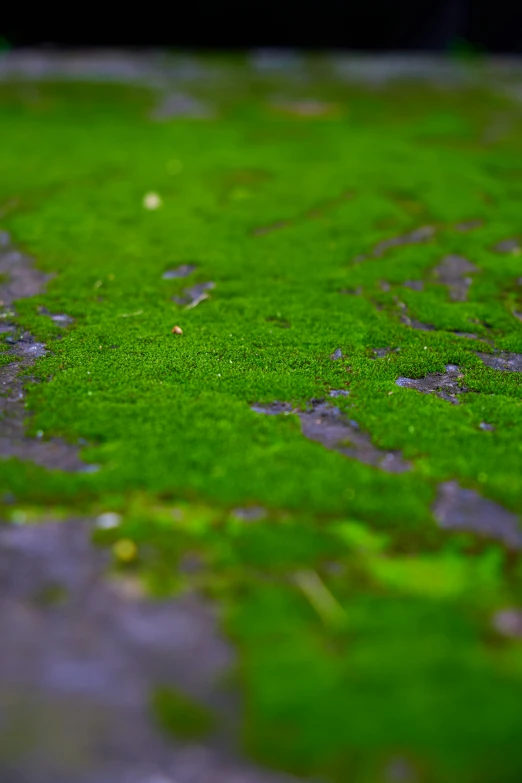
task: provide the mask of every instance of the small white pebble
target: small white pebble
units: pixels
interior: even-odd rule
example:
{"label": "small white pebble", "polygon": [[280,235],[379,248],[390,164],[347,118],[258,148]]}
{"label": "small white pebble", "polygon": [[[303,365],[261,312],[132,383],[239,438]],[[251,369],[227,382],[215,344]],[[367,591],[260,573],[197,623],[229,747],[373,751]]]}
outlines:
{"label": "small white pebble", "polygon": [[158,194],[153,192],[150,192],[144,195],[143,202],[143,207],[148,210],[155,210],[159,208],[162,204],[162,200]]}
{"label": "small white pebble", "polygon": [[98,528],[103,529],[111,529],[117,527],[121,522],[122,518],[120,514],[113,512],[105,512],[98,516],[96,520],[96,524]]}

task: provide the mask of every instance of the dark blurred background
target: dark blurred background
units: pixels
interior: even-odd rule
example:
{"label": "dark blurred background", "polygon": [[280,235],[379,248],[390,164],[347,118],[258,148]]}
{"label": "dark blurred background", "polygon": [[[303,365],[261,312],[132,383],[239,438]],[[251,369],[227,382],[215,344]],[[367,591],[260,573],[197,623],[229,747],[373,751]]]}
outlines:
{"label": "dark blurred background", "polygon": [[3,48],[30,46],[112,46],[198,48],[304,47],[311,49],[338,48],[370,51],[405,50],[522,53],[522,0],[203,0],[188,0],[167,4],[107,4],[101,8],[88,3],[66,4],[59,10],[46,3],[17,5],[4,0],[0,21],[0,33]]}

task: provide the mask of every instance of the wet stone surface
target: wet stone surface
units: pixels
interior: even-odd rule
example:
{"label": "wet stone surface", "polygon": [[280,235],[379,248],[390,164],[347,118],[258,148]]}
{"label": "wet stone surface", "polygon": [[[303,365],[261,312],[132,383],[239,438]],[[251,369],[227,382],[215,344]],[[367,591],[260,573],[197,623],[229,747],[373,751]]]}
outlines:
{"label": "wet stone surface", "polygon": [[[3,644],[0,659],[0,706],[2,725],[0,744],[0,778],[3,783],[143,783],[157,778],[183,783],[278,783],[289,779],[255,770],[232,754],[223,738],[218,742],[211,738],[190,747],[165,739],[154,726],[149,711],[150,695],[156,685],[175,687],[219,715],[221,728],[231,721],[235,702],[219,683],[234,661],[232,651],[219,635],[214,611],[193,593],[174,600],[152,602],[125,586],[125,581],[107,580],[108,554],[90,544],[91,521],[72,519],[65,522],[43,523],[34,527],[0,526],[0,636]],[[23,725],[23,747],[16,740]]]}
{"label": "wet stone surface", "polygon": [[467,300],[468,294],[468,290],[473,280],[469,275],[479,271],[477,267],[465,258],[457,255],[447,255],[441,262],[434,271],[440,282],[447,286],[452,300],[462,302]]}
{"label": "wet stone surface", "polygon": [[400,318],[401,323],[411,328],[422,331],[435,331],[436,327],[430,324],[423,323],[417,319],[410,317],[407,313],[403,313]]}
{"label": "wet stone surface", "polygon": [[194,272],[197,268],[197,266],[193,264],[182,264],[176,268],[168,270],[163,273],[162,278],[166,280],[183,278],[187,277]]}
{"label": "wet stone surface", "polygon": [[52,314],[47,308],[42,306],[37,310],[40,314],[48,317],[57,325],[64,328],[74,323],[74,318],[65,314]]}
{"label": "wet stone surface", "polygon": [[397,348],[388,347],[379,348],[373,349],[373,353],[375,358],[384,358],[388,356],[392,353],[397,353],[401,349]]}
{"label": "wet stone surface", "polygon": [[209,297],[208,291],[212,290],[216,285],[212,282],[206,282],[197,284],[190,288],[184,290],[183,296],[173,296],[172,299],[177,305],[184,305],[188,308],[194,307]]}
{"label": "wet stone surface", "polygon": [[233,516],[245,522],[253,522],[261,520],[267,516],[267,512],[262,506],[252,506],[248,507],[241,507],[233,509]]}
{"label": "wet stone surface", "polygon": [[478,218],[473,220],[465,221],[457,224],[455,227],[456,230],[462,232],[466,232],[474,230],[479,228],[483,226],[484,222]]}
{"label": "wet stone surface", "polygon": [[495,630],[502,635],[513,638],[522,638],[522,610],[515,608],[507,608],[498,612],[494,615],[492,623]]}
{"label": "wet stone surface", "polygon": [[34,296],[41,292],[46,283],[53,277],[34,268],[32,259],[19,251],[11,245],[9,236],[6,232],[2,232],[2,242],[0,246],[0,275],[7,278],[5,282],[0,282],[0,307],[10,307],[15,300]]}
{"label": "wet stone surface", "polygon": [[[20,373],[33,366],[35,360],[46,355],[47,349],[43,343],[38,342],[27,332],[20,333],[8,319],[15,314],[11,308],[0,322],[1,329],[9,346],[8,353],[13,359],[9,364],[0,366],[0,458],[15,458],[32,462],[46,468],[77,472],[92,472],[96,466],[86,464],[79,458],[79,448],[58,438],[45,439],[28,437],[25,433],[25,425],[24,386],[28,381],[27,377],[21,378]],[[12,248],[8,234],[2,233],[2,247],[5,251],[0,254],[0,271],[7,276],[7,282],[0,285],[0,300],[12,307],[12,302],[27,296],[34,296],[42,290],[49,277],[33,269],[31,259]]]}
{"label": "wet stone surface", "polygon": [[513,238],[509,239],[503,240],[495,245],[494,250],[500,253],[517,253],[521,250],[520,243],[518,239]]}
{"label": "wet stone surface", "polygon": [[455,480],[440,484],[437,498],[433,508],[434,516],[441,527],[445,528],[472,532],[502,541],[506,546],[516,549],[522,549],[522,530],[518,517],[498,504],[491,500],[484,498],[473,490],[462,488]]}
{"label": "wet stone surface", "polygon": [[446,369],[445,373],[429,373],[424,378],[415,379],[404,377],[397,378],[396,384],[404,388],[415,389],[425,394],[434,394],[454,404],[458,404],[457,395],[468,390],[460,383],[463,376],[457,365],[446,365]]}
{"label": "wet stone surface", "polygon": [[348,420],[339,408],[321,400],[315,400],[310,402],[306,411],[295,410],[289,403],[278,402],[266,405],[261,404],[252,406],[253,411],[269,415],[288,414],[295,413],[299,418],[303,435],[310,440],[317,442],[330,449],[369,465],[393,473],[399,473],[409,470],[409,465],[398,452],[394,451],[385,452],[374,446],[369,435],[361,431],[358,424],[354,421]]}
{"label": "wet stone surface", "polygon": [[412,290],[418,291],[422,291],[424,288],[424,282],[420,280],[406,280],[403,285],[408,288]]}
{"label": "wet stone surface", "polygon": [[0,367],[0,458],[16,458],[29,461],[46,468],[77,472],[92,472],[96,466],[86,464],[80,459],[78,447],[68,443],[59,438],[46,439],[29,437],[25,433],[26,412],[24,402],[24,388],[27,378],[22,379],[18,373],[32,366],[35,360],[47,353],[45,346],[33,340],[28,333],[24,333],[13,345],[9,352],[15,361]]}
{"label": "wet stone surface", "polygon": [[426,242],[434,236],[436,231],[434,227],[430,226],[422,226],[407,234],[391,238],[378,243],[373,250],[373,257],[381,257],[387,250],[404,245],[418,244]]}
{"label": "wet stone surface", "polygon": [[522,354],[504,352],[500,352],[496,354],[490,354],[479,352],[475,352],[485,365],[495,370],[513,372],[522,372]]}

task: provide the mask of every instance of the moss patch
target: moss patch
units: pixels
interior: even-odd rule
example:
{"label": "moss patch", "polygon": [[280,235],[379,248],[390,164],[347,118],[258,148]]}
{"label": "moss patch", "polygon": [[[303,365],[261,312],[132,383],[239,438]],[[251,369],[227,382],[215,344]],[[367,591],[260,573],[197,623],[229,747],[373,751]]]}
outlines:
{"label": "moss patch", "polygon": [[[29,94],[21,84],[0,85],[0,210],[6,205],[2,225],[45,272],[56,272],[45,294],[16,303],[17,323],[47,345],[50,353],[36,362],[27,398],[28,430],[81,445],[83,459],[101,466],[97,473],[68,475],[12,460],[1,464],[0,497],[2,516],[60,508],[122,514],[117,529],[96,531],[96,542],[113,548],[116,568],[136,570],[156,596],[196,588],[217,601],[239,652],[238,668],[245,701],[244,741],[252,754],[275,767],[356,783],[385,779],[389,763],[406,756],[420,781],[483,783],[521,779],[522,673],[517,640],[505,640],[490,626],[494,611],[522,602],[522,572],[516,555],[485,537],[439,529],[433,511],[440,483],[454,480],[518,515],[522,506],[522,386],[520,373],[496,369],[476,354],[522,353],[522,261],[516,245],[495,249],[520,231],[522,124],[520,109],[503,98],[474,89],[446,90],[399,85],[375,90],[350,87],[318,67],[299,83],[244,71],[232,62],[227,78],[193,88],[193,96],[216,109],[215,118],[151,120],[154,98],[147,90],[94,85],[40,84]],[[412,469],[395,475],[304,438],[298,414],[262,416],[250,406],[280,401],[300,412],[310,400],[329,399],[332,390],[341,415],[357,425],[380,451],[400,452]],[[199,709],[162,689],[153,698],[158,715],[177,733],[209,728]],[[445,373],[447,366],[459,367],[458,403],[397,384],[397,378],[418,379]],[[467,258],[475,270],[458,298],[435,272],[447,256]],[[509,132],[492,144],[483,138],[499,111],[509,118]],[[232,515],[235,507],[261,506],[267,515],[251,522]],[[133,557],[123,563],[115,543],[130,542]],[[69,315],[75,322],[59,327],[44,312]],[[202,300],[183,294],[212,281]],[[164,273],[190,266],[188,279]],[[329,111],[309,110],[319,96]]]}

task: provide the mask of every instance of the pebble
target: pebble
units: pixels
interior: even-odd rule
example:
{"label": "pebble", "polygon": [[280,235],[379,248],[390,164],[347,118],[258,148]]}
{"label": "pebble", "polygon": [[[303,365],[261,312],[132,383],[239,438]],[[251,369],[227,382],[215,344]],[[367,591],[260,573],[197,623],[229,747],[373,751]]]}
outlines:
{"label": "pebble", "polygon": [[181,335],[183,334],[183,330],[178,326],[177,325],[173,327],[172,332],[174,334]]}
{"label": "pebble", "polygon": [[122,518],[120,514],[113,512],[105,512],[98,516],[96,520],[96,524],[98,528],[103,529],[112,529],[118,526],[121,522]]}
{"label": "pebble", "polygon": [[493,618],[493,625],[496,630],[503,635],[514,638],[522,637],[522,611],[518,609],[510,608],[496,612]]}
{"label": "pebble", "polygon": [[148,210],[156,210],[162,205],[162,201],[160,197],[156,192],[150,192],[144,195],[143,202],[143,207]]}

